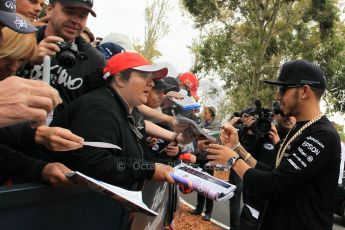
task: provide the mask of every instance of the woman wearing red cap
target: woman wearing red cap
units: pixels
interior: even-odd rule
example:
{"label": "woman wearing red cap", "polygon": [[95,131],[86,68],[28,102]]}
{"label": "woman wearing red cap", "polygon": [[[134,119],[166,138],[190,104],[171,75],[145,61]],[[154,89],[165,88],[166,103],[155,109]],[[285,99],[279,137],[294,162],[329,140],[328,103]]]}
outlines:
{"label": "woman wearing red cap", "polygon": [[84,147],[78,150],[72,151],[68,154],[64,154],[53,152],[51,154],[54,158],[59,160],[75,170],[79,170],[87,175],[114,185],[136,190],[140,189],[145,179],[159,180],[163,181],[174,182],[169,174],[171,167],[151,162],[145,160],[146,148],[145,140],[146,140],[145,124],[143,118],[136,107],[147,102],[147,98],[154,84],[153,80],[165,77],[167,70],[163,65],[152,65],[140,55],[136,53],[124,52],[114,56],[108,61],[104,71],[104,78],[106,82],[106,86],[101,87],[73,101],[61,115],[56,117],[51,124],[70,129],[74,133],[84,138],[85,141],[110,143],[119,146],[122,150],[84,146]]}

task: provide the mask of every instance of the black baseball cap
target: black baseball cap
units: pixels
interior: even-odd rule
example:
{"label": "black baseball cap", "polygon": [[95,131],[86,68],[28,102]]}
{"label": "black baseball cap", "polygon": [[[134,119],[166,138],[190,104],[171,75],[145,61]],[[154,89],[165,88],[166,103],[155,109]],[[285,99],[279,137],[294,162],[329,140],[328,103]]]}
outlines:
{"label": "black baseball cap", "polygon": [[291,61],[285,62],[281,68],[278,80],[265,80],[262,82],[273,85],[288,86],[299,86],[308,85],[313,88],[326,89],[327,87],[327,81],[323,72],[319,67],[312,63],[308,61],[304,60],[293,60]]}
{"label": "black baseball cap", "polygon": [[93,0],[50,0],[50,3],[56,2],[56,1],[60,2],[63,6],[70,7],[75,7],[84,9],[91,13],[92,16],[95,17],[96,17],[96,13],[92,10],[93,4]]}
{"label": "black baseball cap", "polygon": [[154,85],[153,89],[158,91],[162,91],[167,92],[172,91],[172,90],[175,86],[169,84],[162,80],[154,80]]}
{"label": "black baseball cap", "polygon": [[3,25],[16,32],[25,34],[30,33],[37,31],[37,30],[38,29],[31,25],[31,23],[23,18],[23,17],[16,13],[16,0],[1,0],[0,3],[0,21]]}
{"label": "black baseball cap", "polygon": [[178,78],[170,77],[172,76],[168,76],[163,79],[162,80],[169,85],[173,86],[173,88],[171,88],[171,91],[179,92],[180,90],[179,86],[179,82]]}

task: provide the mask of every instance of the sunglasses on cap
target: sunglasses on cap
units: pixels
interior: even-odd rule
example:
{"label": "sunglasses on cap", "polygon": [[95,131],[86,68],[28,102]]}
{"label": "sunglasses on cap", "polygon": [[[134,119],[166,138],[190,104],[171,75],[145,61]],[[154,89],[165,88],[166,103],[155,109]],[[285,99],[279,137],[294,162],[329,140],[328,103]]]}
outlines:
{"label": "sunglasses on cap", "polygon": [[278,90],[279,95],[282,96],[284,95],[286,91],[290,88],[298,88],[303,86],[306,84],[295,84],[293,85],[279,85]]}

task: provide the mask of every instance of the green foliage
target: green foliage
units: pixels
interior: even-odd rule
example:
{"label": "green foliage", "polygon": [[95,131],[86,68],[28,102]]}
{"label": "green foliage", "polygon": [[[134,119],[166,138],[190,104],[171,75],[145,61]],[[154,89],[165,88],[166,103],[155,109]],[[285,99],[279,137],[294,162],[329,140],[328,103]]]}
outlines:
{"label": "green foliage", "polygon": [[345,133],[343,132],[338,133],[340,134],[340,138],[342,142],[345,142]]}
{"label": "green foliage", "polygon": [[153,60],[161,56],[161,54],[158,49],[157,46],[158,41],[166,35],[169,31],[169,26],[167,23],[167,14],[171,7],[166,1],[162,0],[152,0],[151,3],[148,3],[145,9],[145,39],[143,44],[135,44],[134,46],[136,50],[149,60]]}
{"label": "green foliage", "polygon": [[38,18],[42,18],[46,16],[46,10],[49,4],[49,1],[46,1],[43,6],[42,9],[42,10],[39,15]]}
{"label": "green foliage", "polygon": [[199,41],[194,41],[193,50],[198,55],[198,62],[193,71],[202,75],[215,74],[225,81],[224,89],[229,99],[226,107],[234,111],[252,104],[255,99],[260,99],[267,108],[274,99],[274,89],[260,83],[265,79],[275,79],[280,66],[284,61],[292,59],[307,59],[320,65],[325,72],[329,85],[329,89],[326,99],[329,105],[330,111],[340,111],[345,112],[345,57],[345,38],[344,34],[345,28],[338,18],[338,11],[335,0],[298,0],[252,1],[251,0],[235,1],[207,0],[181,0],[183,5],[193,18],[196,27],[201,29],[202,35]]}
{"label": "green foliage", "polygon": [[340,136],[340,138],[344,143],[345,141],[345,134],[344,125],[341,125],[336,123],[335,126],[335,127],[338,132]]}

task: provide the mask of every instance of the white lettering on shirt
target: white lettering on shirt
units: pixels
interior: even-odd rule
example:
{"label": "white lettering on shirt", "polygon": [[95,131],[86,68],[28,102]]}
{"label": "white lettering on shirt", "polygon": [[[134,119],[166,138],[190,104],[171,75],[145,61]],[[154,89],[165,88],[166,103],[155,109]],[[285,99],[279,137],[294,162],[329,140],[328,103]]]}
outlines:
{"label": "white lettering on shirt", "polygon": [[302,170],[290,159],[288,159],[288,162],[297,170]]}
{"label": "white lettering on shirt", "polygon": [[318,155],[320,153],[319,149],[315,147],[315,146],[310,143],[306,141],[305,140],[302,144],[302,146],[307,148],[309,150],[316,155]]}
{"label": "white lettering on shirt", "polygon": [[293,156],[305,167],[307,167],[306,163],[301,160],[300,157],[298,157],[294,152]]}
{"label": "white lettering on shirt", "polygon": [[321,147],[324,148],[324,145],[318,140],[313,137],[309,136],[308,135],[307,140],[311,140],[317,144]]}
{"label": "white lettering on shirt", "polygon": [[[67,73],[66,69],[62,68],[58,65],[54,65],[56,66],[51,66],[50,70],[56,70],[57,68],[56,74],[51,74],[51,78],[54,75],[58,76],[57,84],[63,85],[65,87],[71,90],[75,90],[81,87],[83,83],[83,79],[81,78],[74,78],[73,80],[72,76]],[[43,66],[41,65],[35,65],[31,71],[30,72],[30,79],[39,80],[41,80],[43,76]],[[53,84],[55,83],[55,79],[53,78],[52,80],[54,81]]]}
{"label": "white lettering on shirt", "polygon": [[301,147],[298,147],[298,151],[305,157],[309,157],[308,156],[303,150]]}

